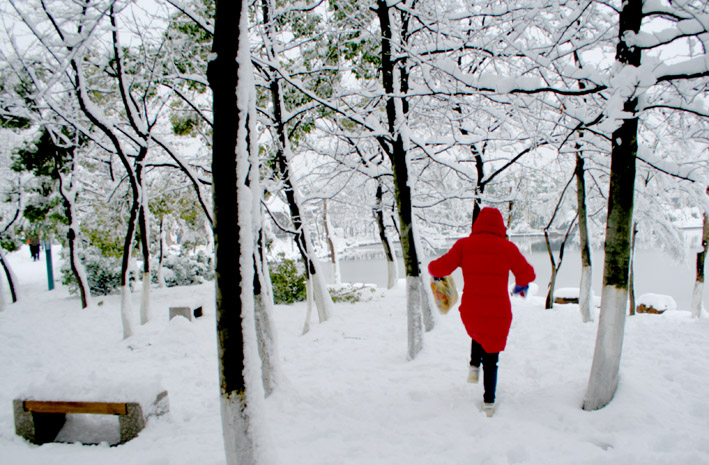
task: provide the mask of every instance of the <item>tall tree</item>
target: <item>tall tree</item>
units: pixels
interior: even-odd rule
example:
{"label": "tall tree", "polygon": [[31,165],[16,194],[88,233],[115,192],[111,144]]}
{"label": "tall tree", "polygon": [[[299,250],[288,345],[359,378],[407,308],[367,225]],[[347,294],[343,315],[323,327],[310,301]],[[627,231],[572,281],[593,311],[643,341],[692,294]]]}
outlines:
{"label": "tall tree", "polygon": [[231,465],[247,465],[257,463],[256,443],[252,423],[253,407],[248,400],[254,398],[248,394],[253,387],[248,382],[247,365],[254,362],[247,357],[247,348],[253,328],[254,297],[249,288],[254,284],[253,207],[250,198],[248,172],[258,167],[250,165],[249,149],[255,150],[250,138],[249,118],[253,121],[252,107],[254,95],[248,37],[247,2],[217,0],[216,5],[213,50],[213,57],[208,66],[207,75],[213,95],[213,154],[212,159],[214,202],[214,228],[216,263],[216,306],[222,420],[227,463]]}
{"label": "tall tree", "polygon": [[[697,58],[690,58],[680,65],[663,65],[653,70],[652,80],[646,82],[640,70],[643,50],[650,50],[689,37],[699,40],[699,36],[708,32],[707,24],[701,20],[707,12],[707,3],[688,1],[666,6],[641,0],[626,0],[623,4],[618,17],[618,37],[616,51],[616,88],[612,101],[620,107],[610,106],[606,116],[619,121],[611,136],[611,170],[606,231],[604,273],[599,324],[591,372],[583,404],[584,410],[595,410],[606,406],[612,399],[617,389],[628,298],[630,260],[636,166],[638,155],[639,120],[640,112],[658,108],[669,108],[682,111],[696,111],[684,101],[666,101],[664,95],[656,102],[640,101],[656,86],[669,82],[701,80],[709,75],[705,52]],[[654,18],[668,19],[675,23],[665,31],[641,34],[641,26]]]}
{"label": "tall tree", "polygon": [[[413,212],[411,186],[409,178],[409,144],[406,118],[408,111],[408,103],[405,96],[408,84],[408,71],[404,62],[397,65],[395,57],[397,41],[395,39],[396,32],[392,23],[392,10],[385,0],[378,0],[376,9],[381,31],[381,73],[386,105],[386,122],[388,131],[386,136],[377,137],[380,145],[390,160],[394,177],[395,194],[401,229],[401,244],[406,274],[408,358],[413,360],[423,348],[423,325],[426,312],[430,313],[429,300],[423,285]],[[400,28],[398,40],[406,36]],[[408,20],[404,12],[402,29]]]}
{"label": "tall tree", "polygon": [[[632,226],[635,175],[636,169],[638,118],[637,109],[638,97],[633,88],[623,96],[622,111],[628,115],[612,135],[611,164],[611,174],[606,232],[604,272],[598,333],[589,383],[583,405],[584,410],[595,410],[609,404],[617,389],[628,296],[631,230]],[[625,2],[619,16],[619,28],[616,60],[620,68],[637,68],[641,63],[641,50],[627,42],[630,36],[639,32],[642,20],[643,0],[630,0]]]}
{"label": "tall tree", "polygon": [[[69,261],[70,269],[78,286],[82,308],[87,308],[91,302],[90,290],[86,272],[79,254],[80,242],[79,237],[81,228],[78,211],[77,199],[79,191],[79,181],[76,175],[78,160],[78,152],[81,148],[82,138],[80,134],[72,128],[67,126],[58,128],[45,127],[41,129],[37,140],[29,144],[17,151],[13,169],[30,171],[38,179],[45,177],[56,183],[55,191],[59,194],[62,200],[62,210],[60,214],[66,223],[66,236],[69,252]],[[45,211],[41,219],[44,222],[51,211]]]}
{"label": "tall tree", "polygon": [[581,251],[581,274],[579,294],[579,308],[583,322],[590,322],[592,319],[591,311],[592,281],[592,272],[591,249],[589,237],[587,208],[586,199],[586,189],[584,161],[581,153],[577,153],[575,173],[577,184],[577,206],[579,229],[579,239]]}
{"label": "tall tree", "polygon": [[[262,65],[264,83],[268,88],[270,107],[263,110],[272,126],[274,151],[273,158],[274,176],[282,186],[281,190],[289,211],[295,242],[303,262],[312,293],[307,298],[313,297],[320,322],[326,321],[331,313],[333,303],[317,258],[312,240],[311,226],[305,217],[304,201],[293,166],[294,162],[291,139],[296,137],[299,133],[296,129],[303,121],[304,109],[297,106],[288,108],[283,87],[283,79],[280,72],[285,55],[284,50],[278,39],[277,24],[288,24],[288,18],[297,18],[295,23],[299,25],[301,21],[307,25],[309,20],[300,18],[287,8],[276,15],[275,1],[271,0],[261,0],[263,51],[265,64]],[[305,324],[306,332],[309,327],[309,320]],[[305,3],[304,9],[311,8]]]}

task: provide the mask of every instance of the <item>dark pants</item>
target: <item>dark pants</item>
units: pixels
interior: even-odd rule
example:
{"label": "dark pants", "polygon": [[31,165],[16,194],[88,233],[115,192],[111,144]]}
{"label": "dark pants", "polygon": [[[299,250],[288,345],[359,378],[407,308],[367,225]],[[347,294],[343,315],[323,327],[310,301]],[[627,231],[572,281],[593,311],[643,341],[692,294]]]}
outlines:
{"label": "dark pants", "polygon": [[484,401],[486,403],[494,403],[497,380],[497,372],[498,368],[497,364],[499,359],[499,353],[487,353],[477,341],[472,340],[471,349],[471,357],[470,366],[480,367],[482,362],[483,369]]}
{"label": "dark pants", "polygon": [[40,259],[40,245],[35,245],[31,244],[30,247],[31,255],[33,260],[36,261]]}

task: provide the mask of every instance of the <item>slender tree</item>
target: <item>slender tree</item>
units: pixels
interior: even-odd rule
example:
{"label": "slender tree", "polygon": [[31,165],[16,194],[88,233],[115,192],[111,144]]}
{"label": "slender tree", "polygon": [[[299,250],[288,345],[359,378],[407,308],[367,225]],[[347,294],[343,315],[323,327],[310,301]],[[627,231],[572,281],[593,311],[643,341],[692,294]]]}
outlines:
{"label": "slender tree", "polygon": [[588,228],[588,218],[586,204],[586,189],[584,160],[580,152],[577,152],[575,173],[577,184],[577,206],[579,230],[579,237],[581,253],[581,276],[579,290],[579,308],[583,322],[588,322],[592,321],[591,308],[592,304],[591,300],[592,292],[592,270],[591,249]]}
{"label": "slender tree", "polygon": [[[693,290],[691,305],[692,316],[698,319],[701,315],[703,304],[702,304],[705,279],[705,264],[707,252],[709,251],[709,213],[705,210],[702,216],[703,222],[701,241],[701,251],[697,253],[696,260],[696,278]],[[707,188],[707,195],[709,195],[709,188]]]}
{"label": "slender tree", "polygon": [[396,284],[398,280],[398,270],[395,253],[393,247],[386,230],[384,210],[385,208],[383,201],[383,182],[380,176],[377,180],[376,201],[374,213],[376,218],[377,225],[379,233],[379,237],[383,247],[386,261],[387,261],[387,288],[392,289]]}

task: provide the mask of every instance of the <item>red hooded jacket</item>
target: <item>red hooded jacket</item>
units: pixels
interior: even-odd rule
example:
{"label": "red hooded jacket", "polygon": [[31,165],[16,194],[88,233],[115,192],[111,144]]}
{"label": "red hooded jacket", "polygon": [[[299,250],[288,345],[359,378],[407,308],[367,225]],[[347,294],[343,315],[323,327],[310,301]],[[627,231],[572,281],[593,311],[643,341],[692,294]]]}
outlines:
{"label": "red hooded jacket", "polygon": [[464,285],[461,302],[459,309],[463,323],[470,337],[482,345],[486,352],[493,353],[504,350],[512,319],[511,306],[508,293],[509,271],[514,273],[516,284],[525,286],[535,279],[534,269],[526,260],[515,245],[506,238],[506,230],[501,213],[497,209],[487,207],[482,209],[472,228],[470,237],[459,239],[446,254],[430,263],[428,268],[431,275],[437,277],[449,276],[458,267],[462,267]]}

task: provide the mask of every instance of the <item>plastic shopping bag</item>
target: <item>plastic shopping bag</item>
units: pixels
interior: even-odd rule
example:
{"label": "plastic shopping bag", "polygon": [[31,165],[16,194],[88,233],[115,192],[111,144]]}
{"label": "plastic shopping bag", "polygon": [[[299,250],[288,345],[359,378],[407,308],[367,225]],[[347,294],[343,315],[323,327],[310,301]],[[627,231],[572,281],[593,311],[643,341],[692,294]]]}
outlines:
{"label": "plastic shopping bag", "polygon": [[438,308],[440,313],[444,315],[458,302],[458,294],[453,276],[448,276],[443,278],[439,278],[431,277],[431,287],[436,305]]}

